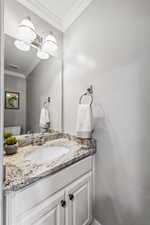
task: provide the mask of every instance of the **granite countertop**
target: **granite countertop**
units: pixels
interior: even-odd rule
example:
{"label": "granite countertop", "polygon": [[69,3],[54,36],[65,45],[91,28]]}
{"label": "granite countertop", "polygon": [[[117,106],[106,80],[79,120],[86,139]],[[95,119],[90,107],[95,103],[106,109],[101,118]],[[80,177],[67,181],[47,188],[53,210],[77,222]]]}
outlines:
{"label": "granite countertop", "polygon": [[45,161],[37,160],[29,160],[25,159],[26,154],[30,152],[36,151],[37,146],[34,146],[30,144],[22,147],[22,146],[18,148],[18,153],[8,156],[4,155],[4,160],[6,167],[6,173],[4,185],[4,192],[11,191],[16,191],[42,178],[52,174],[59,171],[64,168],[84,158],[94,154],[96,151],[96,145],[93,139],[86,141],[80,141],[76,138],[72,138],[67,135],[60,135],[54,138],[54,140],[47,140],[44,145],[53,145],[53,146],[57,145],[63,146],[69,148],[68,152],[54,159],[50,157]]}

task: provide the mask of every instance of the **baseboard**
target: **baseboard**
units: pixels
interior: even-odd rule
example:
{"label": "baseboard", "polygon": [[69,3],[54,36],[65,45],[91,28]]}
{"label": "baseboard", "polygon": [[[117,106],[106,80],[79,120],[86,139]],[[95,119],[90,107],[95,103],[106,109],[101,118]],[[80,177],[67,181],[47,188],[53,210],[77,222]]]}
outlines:
{"label": "baseboard", "polygon": [[95,219],[92,225],[103,225],[101,224]]}

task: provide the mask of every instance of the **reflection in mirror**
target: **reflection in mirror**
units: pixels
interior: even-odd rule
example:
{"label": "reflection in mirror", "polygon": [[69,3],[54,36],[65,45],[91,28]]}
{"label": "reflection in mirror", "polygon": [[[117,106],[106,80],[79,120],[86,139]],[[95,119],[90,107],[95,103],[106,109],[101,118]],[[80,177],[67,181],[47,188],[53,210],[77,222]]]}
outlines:
{"label": "reflection in mirror", "polygon": [[[5,102],[4,125],[5,132],[11,132],[14,136],[30,133],[47,132],[53,130],[61,131],[61,86],[61,70],[62,66],[61,55],[61,42],[62,34],[57,30],[27,9],[19,3],[13,1],[7,0],[5,7],[5,31],[5,74],[4,78],[5,82],[4,86],[5,88]],[[29,26],[26,30],[21,28],[24,24]],[[35,31],[30,32],[29,28],[35,29]],[[54,52],[49,52],[53,47]],[[23,45],[20,46],[20,39]],[[22,49],[25,45],[26,49]]]}

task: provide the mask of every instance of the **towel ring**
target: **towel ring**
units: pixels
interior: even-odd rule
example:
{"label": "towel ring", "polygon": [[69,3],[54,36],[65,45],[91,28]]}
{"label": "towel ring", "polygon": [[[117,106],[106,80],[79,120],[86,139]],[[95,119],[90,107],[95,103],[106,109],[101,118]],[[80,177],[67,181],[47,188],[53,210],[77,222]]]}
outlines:
{"label": "towel ring", "polygon": [[[88,93],[83,93],[85,94],[81,95],[79,102],[79,104],[82,104],[82,101],[83,97],[88,95]],[[90,94],[89,96],[91,97],[91,101],[90,106],[92,105],[93,101],[93,96]]]}

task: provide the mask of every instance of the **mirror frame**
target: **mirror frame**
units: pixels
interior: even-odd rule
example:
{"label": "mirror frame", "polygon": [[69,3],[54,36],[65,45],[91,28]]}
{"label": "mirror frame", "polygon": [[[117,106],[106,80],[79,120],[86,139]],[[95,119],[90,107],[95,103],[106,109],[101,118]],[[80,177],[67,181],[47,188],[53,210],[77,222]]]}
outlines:
{"label": "mirror frame", "polygon": [[3,185],[3,138],[4,120],[4,0],[0,0],[0,22],[1,20],[0,27],[0,224],[3,224],[3,189],[2,191]]}

